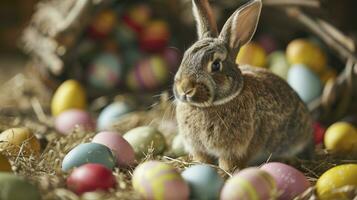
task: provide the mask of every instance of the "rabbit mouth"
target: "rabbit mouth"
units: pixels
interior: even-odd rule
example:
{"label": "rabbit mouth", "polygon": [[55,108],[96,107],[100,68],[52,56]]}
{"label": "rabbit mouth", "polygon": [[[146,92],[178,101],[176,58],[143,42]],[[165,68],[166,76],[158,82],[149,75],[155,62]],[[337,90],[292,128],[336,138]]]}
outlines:
{"label": "rabbit mouth", "polygon": [[179,90],[175,84],[173,90],[175,98],[175,99],[179,101],[180,102],[189,104],[194,106],[201,107],[205,107],[212,106],[213,100],[213,96],[210,88],[205,85],[206,84],[201,83],[197,83],[194,88],[184,91],[180,91],[180,88]]}

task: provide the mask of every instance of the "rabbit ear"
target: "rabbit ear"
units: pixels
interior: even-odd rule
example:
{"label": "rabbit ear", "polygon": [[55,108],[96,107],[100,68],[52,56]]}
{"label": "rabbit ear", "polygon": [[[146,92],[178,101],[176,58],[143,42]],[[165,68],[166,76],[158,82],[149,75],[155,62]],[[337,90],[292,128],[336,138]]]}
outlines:
{"label": "rabbit ear", "polygon": [[196,21],[198,32],[199,39],[201,39],[207,37],[217,37],[218,35],[218,31],[216,21],[212,13],[211,7],[210,6],[208,0],[192,0],[193,8],[193,13]]}
{"label": "rabbit ear", "polygon": [[227,21],[224,26],[219,36],[219,38],[223,39],[228,45],[231,51],[231,55],[236,56],[241,46],[249,42],[253,36],[256,30],[261,10],[262,6],[261,0],[253,0],[253,1],[236,10],[232,15]]}

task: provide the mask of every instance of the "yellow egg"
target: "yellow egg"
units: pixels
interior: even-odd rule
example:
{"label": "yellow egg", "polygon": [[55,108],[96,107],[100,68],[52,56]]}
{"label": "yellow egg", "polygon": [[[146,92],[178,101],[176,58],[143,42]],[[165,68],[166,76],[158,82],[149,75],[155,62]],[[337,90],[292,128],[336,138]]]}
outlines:
{"label": "yellow egg", "polygon": [[344,122],[337,122],[329,127],[326,131],[324,138],[324,142],[326,149],[331,151],[335,153],[348,153],[357,152],[357,130],[351,124]]}
{"label": "yellow egg", "polygon": [[256,43],[252,42],[251,42],[247,44],[243,46],[242,46],[236,58],[236,63],[240,65],[245,65],[245,64],[253,66],[261,67],[265,67],[266,65],[267,56],[265,51],[261,46]]}
{"label": "yellow egg", "polygon": [[0,171],[12,171],[11,168],[11,166],[8,160],[5,156],[0,153]]}
{"label": "yellow egg", "polygon": [[85,109],[87,105],[86,99],[86,95],[84,90],[79,82],[74,80],[67,80],[59,86],[59,87],[56,91],[52,99],[51,106],[52,114],[55,116],[66,110],[75,108],[80,109]]}
{"label": "yellow egg", "polygon": [[336,78],[337,74],[337,72],[333,69],[329,68],[325,70],[321,73],[320,78],[323,83],[326,84],[329,79],[331,78],[333,78],[331,79]]}
{"label": "yellow egg", "polygon": [[287,47],[286,53],[288,61],[292,64],[304,64],[308,66],[315,72],[319,74],[323,72],[326,66],[327,60],[325,53],[315,44],[305,39],[296,39],[292,41],[291,41]]}
{"label": "yellow egg", "polygon": [[351,197],[348,197],[346,193],[342,192],[338,193],[332,192],[335,190],[344,186],[350,185],[351,186],[356,186],[357,188],[357,164],[343,164],[345,165],[340,165],[332,168],[327,171],[323,174],[321,176],[318,180],[316,184],[317,192],[319,199],[324,200],[337,200],[351,199]]}
{"label": "yellow egg", "polygon": [[0,146],[5,148],[11,152],[12,153],[17,155],[21,149],[21,152],[26,154],[31,153],[35,153],[37,156],[40,152],[40,143],[39,141],[31,131],[27,128],[22,127],[20,128],[13,128],[6,130],[0,134],[0,142],[1,140]]}

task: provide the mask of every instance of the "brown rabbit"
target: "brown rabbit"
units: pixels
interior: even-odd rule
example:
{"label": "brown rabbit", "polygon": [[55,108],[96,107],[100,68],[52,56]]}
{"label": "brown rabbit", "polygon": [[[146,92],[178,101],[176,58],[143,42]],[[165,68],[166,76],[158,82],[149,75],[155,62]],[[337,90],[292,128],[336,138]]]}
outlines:
{"label": "brown rabbit", "polygon": [[295,155],[302,152],[312,141],[311,119],[308,110],[303,102],[288,84],[283,80],[267,70],[250,66],[236,66],[235,58],[241,46],[249,42],[255,32],[260,14],[262,4],[260,0],[254,0],[235,11],[225,24],[220,34],[218,34],[216,23],[207,0],[193,0],[193,11],[197,23],[199,40],[190,47],[185,53],[180,67],[176,75],[173,89],[177,105],[176,110],[179,129],[179,133],[183,135],[185,145],[196,160],[203,162],[213,163],[218,158],[220,168],[228,171],[246,166],[247,162],[257,158],[262,155],[285,156]]}

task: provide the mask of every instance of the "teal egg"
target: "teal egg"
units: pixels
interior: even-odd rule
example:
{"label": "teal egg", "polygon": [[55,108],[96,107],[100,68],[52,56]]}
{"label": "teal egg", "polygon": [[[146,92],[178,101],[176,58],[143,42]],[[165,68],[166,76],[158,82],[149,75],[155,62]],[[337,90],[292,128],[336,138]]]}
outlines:
{"label": "teal egg", "polygon": [[208,200],[219,199],[220,191],[224,183],[223,179],[219,176],[215,169],[207,165],[195,165],[190,167],[185,170],[181,174],[185,181],[189,184],[190,190],[190,199],[201,200]]}
{"label": "teal egg", "polygon": [[11,173],[5,172],[0,172],[0,199],[3,200],[40,200],[41,198],[40,194],[37,188],[33,185],[28,182],[24,179]]}
{"label": "teal egg", "polygon": [[146,126],[141,126],[143,127],[138,127],[131,130],[124,134],[124,139],[126,139],[133,148],[136,156],[139,159],[145,157],[145,156],[148,152],[148,151],[151,147],[154,149],[153,152],[154,155],[157,155],[161,153],[165,150],[166,146],[166,142],[164,137],[162,133],[155,128],[154,127]]}
{"label": "teal egg", "polygon": [[75,167],[78,167],[84,164],[89,163],[96,163],[101,164],[110,169],[113,169],[115,165],[116,161],[113,155],[113,154],[109,148],[101,144],[95,143],[85,143],[77,146],[70,151],[64,158],[62,164],[62,169],[63,171],[67,171]]}
{"label": "teal egg", "polygon": [[121,61],[117,55],[112,53],[107,52],[99,54],[95,57],[93,61],[90,65],[88,71],[88,81],[91,86],[98,89],[110,90],[116,88],[119,84],[121,82],[121,78],[123,71],[123,69]]}
{"label": "teal egg", "polygon": [[306,103],[308,103],[320,96],[322,89],[322,85],[320,80],[318,76],[311,71],[306,65],[300,64],[294,64],[296,65],[292,65],[290,71],[289,69],[287,80],[290,86],[295,90],[302,100]]}
{"label": "teal egg", "polygon": [[112,125],[116,122],[124,115],[134,110],[130,104],[123,102],[114,102],[103,109],[100,114],[97,121],[97,126],[99,130],[111,130],[113,129]]}
{"label": "teal egg", "polygon": [[290,67],[285,55],[285,52],[281,51],[276,51],[272,53],[271,53],[268,57],[269,68],[272,72],[285,80],[287,79],[288,72]]}

